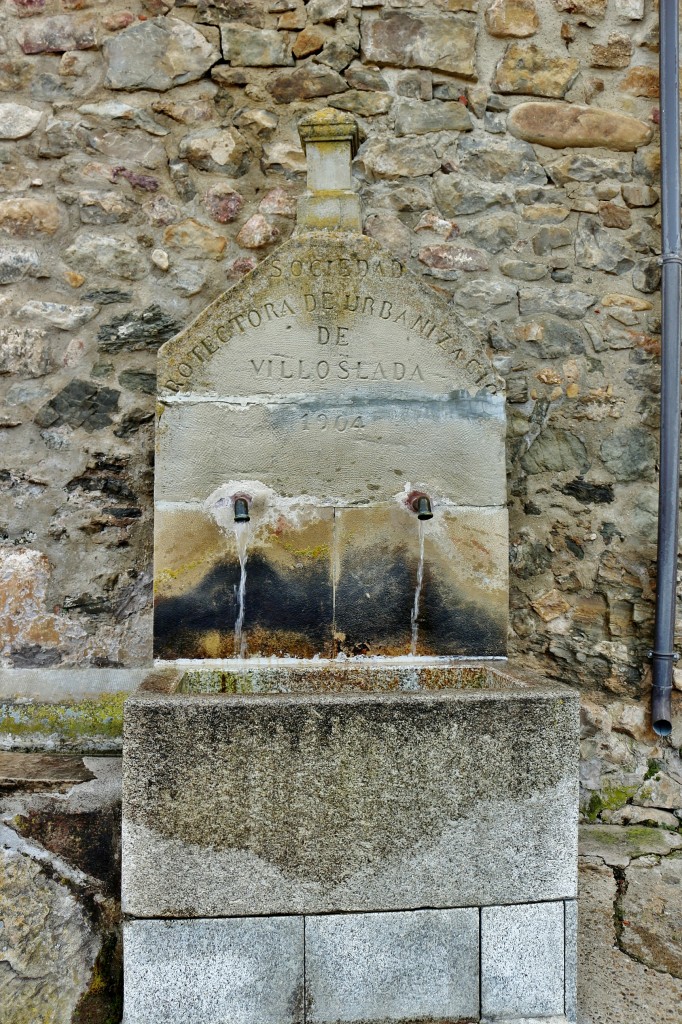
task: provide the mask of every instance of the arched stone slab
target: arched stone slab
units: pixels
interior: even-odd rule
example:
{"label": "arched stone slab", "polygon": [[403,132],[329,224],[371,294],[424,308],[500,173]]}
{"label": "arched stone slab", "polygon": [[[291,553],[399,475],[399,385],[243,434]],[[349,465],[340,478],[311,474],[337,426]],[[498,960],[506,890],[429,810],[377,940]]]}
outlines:
{"label": "arched stone slab", "polygon": [[[159,351],[156,481],[156,655],[163,658],[250,655],[418,654],[495,655],[504,654],[507,610],[507,540],[504,395],[487,357],[461,329],[443,300],[376,242],[355,232],[326,230],[301,233],[282,246]],[[250,502],[251,521],[240,536],[247,549],[244,628],[238,640],[233,633],[239,610],[240,564],[233,518],[234,497],[242,493]],[[418,492],[429,496],[435,517],[420,527],[411,502]],[[420,596],[415,595],[420,574],[421,530],[424,541]]]}

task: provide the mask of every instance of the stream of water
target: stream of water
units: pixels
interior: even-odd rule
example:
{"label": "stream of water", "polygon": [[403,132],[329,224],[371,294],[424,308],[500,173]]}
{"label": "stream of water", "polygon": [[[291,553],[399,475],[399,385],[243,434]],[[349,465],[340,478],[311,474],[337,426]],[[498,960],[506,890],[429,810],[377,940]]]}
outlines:
{"label": "stream of water", "polygon": [[411,614],[411,655],[416,656],[417,651],[418,633],[419,629],[418,620],[424,571],[424,546],[425,526],[424,521],[418,521],[419,533],[419,548],[420,546],[417,580],[415,591],[414,603]]}
{"label": "stream of water", "polygon": [[238,658],[244,658],[246,651],[246,639],[243,629],[245,610],[246,579],[247,575],[246,568],[248,553],[249,529],[249,522],[234,524],[237,551],[240,565],[240,579],[237,594],[237,615],[234,630],[234,656]]}

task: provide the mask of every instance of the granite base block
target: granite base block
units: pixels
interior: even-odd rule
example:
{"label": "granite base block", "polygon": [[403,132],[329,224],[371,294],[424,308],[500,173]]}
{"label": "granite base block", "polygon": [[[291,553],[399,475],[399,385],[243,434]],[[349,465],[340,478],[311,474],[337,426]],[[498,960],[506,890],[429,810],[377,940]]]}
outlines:
{"label": "granite base block", "polygon": [[481,991],[482,1013],[493,1019],[510,1019],[557,1016],[564,1013],[564,903],[552,902],[511,906],[483,907],[481,913]]}
{"label": "granite base block", "polygon": [[294,917],[271,917],[206,920],[137,920],[128,922],[124,928],[125,999],[123,1024],[214,1024],[225,1021],[235,1024],[300,1024],[303,1020],[303,988],[304,952],[303,919]]}
{"label": "granite base block", "polygon": [[311,1024],[333,1024],[337,1022],[436,1021],[452,1022],[479,1018],[479,911],[470,909],[323,916],[306,918],[306,1020]]}
{"label": "granite base block", "polygon": [[565,901],[565,936],[564,943],[565,983],[565,1013],[567,1020],[573,1024],[577,1021],[577,940],[578,918],[578,904],[576,900]]}

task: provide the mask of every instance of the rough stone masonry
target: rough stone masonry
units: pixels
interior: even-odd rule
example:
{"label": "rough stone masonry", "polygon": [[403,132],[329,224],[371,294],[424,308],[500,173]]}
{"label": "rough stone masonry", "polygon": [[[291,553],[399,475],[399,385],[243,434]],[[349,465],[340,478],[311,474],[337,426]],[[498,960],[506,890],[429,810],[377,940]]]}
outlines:
{"label": "rough stone masonry", "polygon": [[42,692],[41,700],[3,703],[0,734],[4,748],[72,750],[74,762],[36,754],[3,763],[2,934],[0,941],[0,1021],[5,1024],[117,1021],[116,885],[115,772],[79,754],[117,752],[121,702],[112,694],[60,705],[53,668],[105,671],[109,689],[129,689],[151,657],[152,428],[156,349],[291,233],[306,166],[295,127],[304,114],[325,105],[355,113],[365,138],[354,164],[366,234],[382,242],[437,290],[475,341],[486,347],[507,384],[511,562],[510,652],[516,663],[579,687],[583,694],[584,869],[580,993],[585,1024],[645,1024],[677,1020],[682,992],[681,703],[678,691],[672,740],[655,740],[648,727],[646,701],[653,612],[659,352],[657,10],[652,0],[353,0],[190,0],[8,0],[0,12],[0,338],[2,531],[0,617],[4,696]]}

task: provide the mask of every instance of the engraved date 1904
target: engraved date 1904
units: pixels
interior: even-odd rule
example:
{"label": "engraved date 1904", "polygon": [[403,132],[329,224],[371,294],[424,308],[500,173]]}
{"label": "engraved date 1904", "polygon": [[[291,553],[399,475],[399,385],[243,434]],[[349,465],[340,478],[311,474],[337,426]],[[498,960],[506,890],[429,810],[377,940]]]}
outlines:
{"label": "engraved date 1904", "polygon": [[365,426],[361,415],[349,416],[343,414],[333,415],[320,412],[315,414],[303,413],[301,421],[303,430],[316,430],[322,432],[329,430],[342,433],[348,430],[362,430]]}

